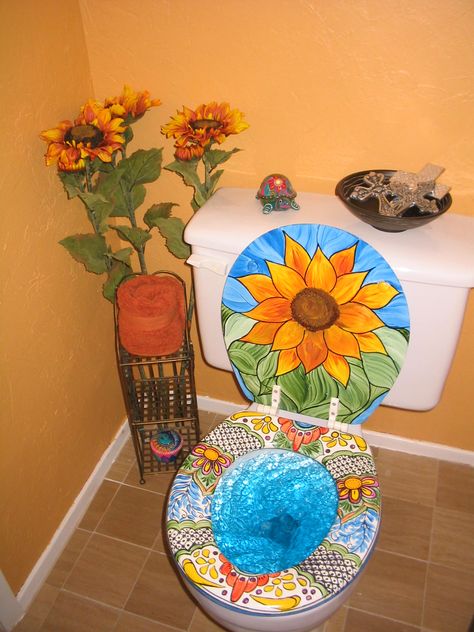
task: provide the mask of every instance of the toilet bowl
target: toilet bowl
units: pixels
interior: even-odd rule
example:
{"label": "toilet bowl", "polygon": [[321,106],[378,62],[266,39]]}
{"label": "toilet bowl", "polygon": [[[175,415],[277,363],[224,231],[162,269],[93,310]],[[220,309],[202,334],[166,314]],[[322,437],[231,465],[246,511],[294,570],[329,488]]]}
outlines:
{"label": "toilet bowl", "polygon": [[[348,598],[373,552],[380,525],[381,499],[374,458],[359,428],[389,392],[402,366],[409,340],[409,318],[406,298],[401,283],[385,259],[365,241],[342,229],[310,223],[279,226],[255,238],[237,257],[224,283],[221,311],[224,339],[232,369],[245,396],[254,402],[248,410],[236,412],[217,425],[191,451],[175,477],[167,503],[167,537],[173,560],[188,589],[212,618],[233,632],[268,631],[302,632],[314,629],[332,615]],[[245,555],[254,546],[247,538],[274,537],[270,545],[283,549],[283,561],[255,571],[238,560],[239,530],[244,523],[241,539]],[[300,473],[299,463],[293,471],[288,461],[295,455],[302,456],[301,466],[320,474],[326,488],[292,484],[291,472]],[[316,530],[321,527],[318,506],[322,495],[335,499],[323,532]],[[240,509],[240,495],[256,501],[254,520],[243,521],[244,512],[253,511],[253,506]],[[225,529],[217,520],[229,498],[234,503]],[[302,540],[307,552],[294,560],[293,542]],[[262,511],[261,502],[271,481],[278,489],[267,491],[272,501]],[[314,525],[304,517],[304,506],[310,502]],[[237,534],[229,546],[226,530]],[[289,470],[284,484],[278,479]]]}

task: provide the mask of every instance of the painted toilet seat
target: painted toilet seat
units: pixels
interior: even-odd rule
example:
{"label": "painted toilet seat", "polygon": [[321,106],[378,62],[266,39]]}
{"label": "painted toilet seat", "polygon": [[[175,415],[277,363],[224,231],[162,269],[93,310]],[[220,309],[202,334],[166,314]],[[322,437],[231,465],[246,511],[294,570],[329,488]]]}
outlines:
{"label": "painted toilet seat", "polygon": [[[176,476],[168,499],[167,532],[171,552],[182,575],[207,598],[236,612],[259,615],[289,615],[322,605],[349,586],[367,561],[374,546],[380,523],[380,496],[374,461],[365,440],[350,431],[350,425],[363,423],[388,393],[400,371],[407,348],[409,335],[408,307],[400,282],[385,259],[369,245],[346,231],[316,224],[297,224],[274,229],[254,240],[236,260],[225,282],[222,303],[223,335],[234,373],[245,396],[256,403],[260,412],[242,410],[223,421],[194,447]],[[222,556],[213,538],[210,510],[212,494],[225,470],[240,456],[268,448],[286,449],[312,457],[327,469],[336,483],[339,494],[338,514],[329,532],[314,552],[301,562],[276,574],[252,575],[242,572]],[[329,425],[331,399],[339,400],[338,416]],[[278,411],[275,415],[272,397],[275,385],[282,391]],[[301,415],[317,419],[318,426],[301,424]]]}
{"label": "painted toilet seat", "polygon": [[[377,536],[380,520],[380,496],[374,461],[369,448],[362,438],[348,433],[314,426],[310,427],[291,420],[253,411],[241,411],[229,417],[203,438],[186,459],[176,477],[169,496],[167,516],[167,534],[171,552],[182,575],[209,598],[228,608],[261,615],[301,612],[333,597],[352,581],[366,561]],[[338,513],[330,531],[314,552],[298,564],[277,573],[258,575],[244,573],[230,563],[220,551],[213,537],[211,517],[211,498],[222,475],[235,460],[250,452],[275,447],[286,449],[309,456],[326,467],[335,480],[339,493]]]}

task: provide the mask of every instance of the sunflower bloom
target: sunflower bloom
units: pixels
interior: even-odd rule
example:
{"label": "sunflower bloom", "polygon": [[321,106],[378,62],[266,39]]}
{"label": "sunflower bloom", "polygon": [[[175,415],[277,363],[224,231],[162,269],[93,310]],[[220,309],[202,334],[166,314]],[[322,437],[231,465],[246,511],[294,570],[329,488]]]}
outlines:
{"label": "sunflower bloom", "polygon": [[113,153],[122,147],[124,140],[122,133],[126,130],[122,125],[124,119],[118,118],[113,118],[110,112],[102,107],[97,101],[90,100],[82,107],[80,116],[73,122],[69,121],[63,121],[55,128],[43,131],[39,136],[49,144],[45,156],[47,166],[57,163],[59,171],[79,171],[85,168],[86,160],[97,158],[104,162],[111,162]]}
{"label": "sunflower bloom", "polygon": [[110,110],[114,117],[120,117],[126,119],[135,119],[140,117],[148,110],[152,107],[161,105],[160,99],[151,99],[149,91],[136,92],[129,86],[125,84],[122,94],[117,97],[106,98],[104,106]]}
{"label": "sunflower bloom", "polygon": [[301,244],[285,233],[285,249],[284,264],[267,261],[270,276],[262,274],[251,274],[238,279],[257,302],[256,306],[243,314],[257,322],[241,341],[256,344],[271,345],[271,351],[279,351],[276,375],[283,375],[302,365],[306,373],[322,365],[328,374],[346,387],[350,376],[350,367],[346,357],[361,359],[361,352],[375,352],[387,355],[386,349],[374,331],[386,325],[373,310],[383,308],[399,293],[392,285],[386,282],[363,284],[369,271],[353,272],[356,245],[337,252],[328,258],[319,247],[312,258]]}
{"label": "sunflower bloom", "polygon": [[175,141],[175,157],[181,160],[187,161],[201,158],[206,148],[213,143],[221,144],[230,134],[238,134],[250,126],[245,122],[243,113],[236,109],[231,110],[229,103],[220,103],[212,102],[208,104],[201,104],[194,111],[184,105],[182,111],[178,111],[167,125],[162,126],[161,132],[168,138],[173,137]]}

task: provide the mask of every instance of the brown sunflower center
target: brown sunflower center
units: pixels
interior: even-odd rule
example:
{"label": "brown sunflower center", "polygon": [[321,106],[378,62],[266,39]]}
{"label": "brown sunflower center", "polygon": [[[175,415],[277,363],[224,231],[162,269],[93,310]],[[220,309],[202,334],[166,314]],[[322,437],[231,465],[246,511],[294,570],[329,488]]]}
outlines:
{"label": "brown sunflower center", "polygon": [[100,129],[92,125],[74,125],[65,135],[65,141],[76,144],[83,142],[82,143],[94,148],[100,145],[104,137]]}
{"label": "brown sunflower center", "polygon": [[294,320],[310,331],[317,331],[326,329],[335,323],[339,316],[339,307],[333,297],[323,290],[314,288],[305,288],[296,295],[291,304],[291,310]]}
{"label": "brown sunflower center", "polygon": [[222,127],[222,123],[218,121],[211,119],[198,119],[189,123],[191,127],[195,131],[199,129],[216,129]]}

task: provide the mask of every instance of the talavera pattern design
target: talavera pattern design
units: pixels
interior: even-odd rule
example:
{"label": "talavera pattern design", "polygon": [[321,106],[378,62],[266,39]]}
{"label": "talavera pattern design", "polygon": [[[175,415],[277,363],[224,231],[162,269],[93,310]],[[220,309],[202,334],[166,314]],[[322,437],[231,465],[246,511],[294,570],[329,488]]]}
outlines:
{"label": "talavera pattern design", "polygon": [[[209,597],[231,608],[267,614],[289,612],[307,608],[339,592],[352,580],[366,560],[375,542],[380,520],[380,493],[373,459],[365,440],[352,434],[310,425],[263,413],[243,411],[233,415],[220,424],[198,444],[184,462],[171,488],[167,513],[167,533],[171,551],[184,577]],[[339,496],[337,516],[331,530],[314,552],[295,566],[273,574],[251,575],[243,572],[224,557],[214,541],[211,524],[210,501],[220,478],[234,461],[248,452],[268,448],[276,448],[294,451],[313,458],[326,467],[335,480]]]}

